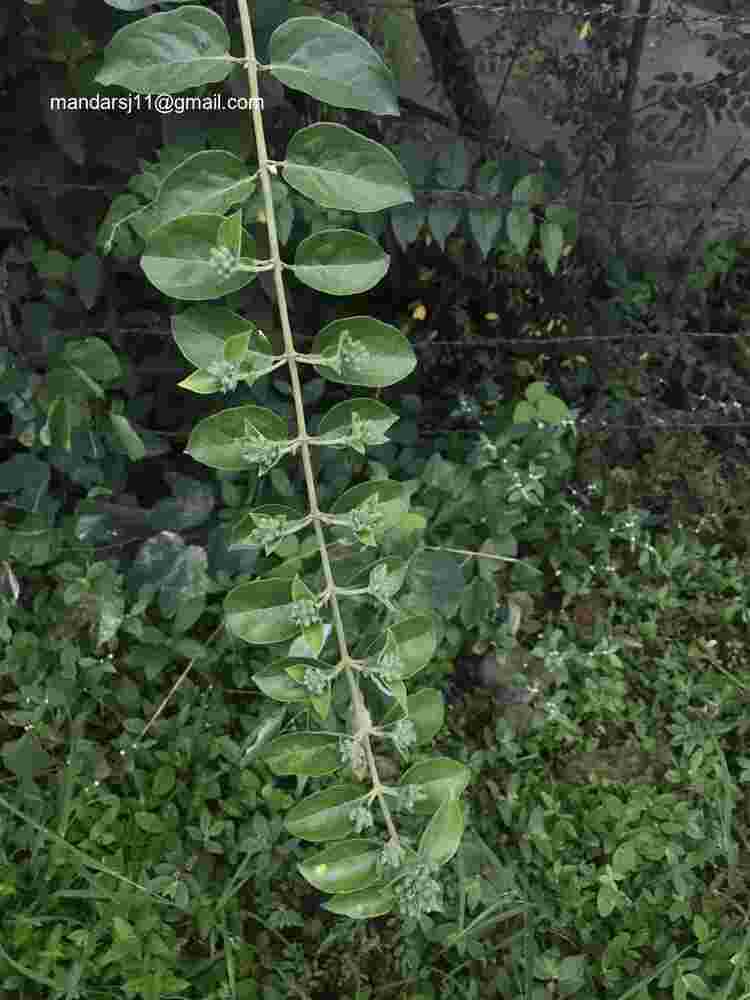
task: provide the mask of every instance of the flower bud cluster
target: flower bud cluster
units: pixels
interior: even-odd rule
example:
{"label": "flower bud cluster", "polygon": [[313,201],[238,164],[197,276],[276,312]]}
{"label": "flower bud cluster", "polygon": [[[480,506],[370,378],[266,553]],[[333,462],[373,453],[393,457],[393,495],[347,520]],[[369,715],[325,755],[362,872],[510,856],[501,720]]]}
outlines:
{"label": "flower bud cluster", "polygon": [[316,667],[307,667],[304,672],[303,681],[304,686],[314,695],[321,695],[327,690],[329,681],[326,672]]}
{"label": "flower bud cluster", "polygon": [[402,877],[394,887],[400,910],[403,915],[408,918],[417,919],[427,912],[442,910],[442,887],[432,876],[433,868],[425,863],[419,863]]}
{"label": "flower bud cluster", "polygon": [[356,833],[361,833],[374,826],[374,818],[369,807],[360,804],[352,808],[349,814],[349,819],[353,822]]}
{"label": "flower bud cluster", "polygon": [[391,736],[394,744],[400,753],[406,753],[412,746],[416,744],[417,738],[416,728],[410,719],[404,718],[396,722],[391,732]]}
{"label": "flower bud cluster", "polygon": [[210,251],[210,265],[220,280],[227,280],[233,276],[238,267],[238,259],[228,247],[212,247]]}
{"label": "flower bud cluster", "polygon": [[245,420],[244,436],[241,443],[242,448],[241,453],[242,458],[249,463],[258,465],[258,475],[263,475],[276,465],[285,454],[291,449],[287,442],[267,438],[264,434],[256,429],[249,421]]}
{"label": "flower bud cluster", "polygon": [[239,367],[233,363],[225,360],[218,360],[210,363],[206,370],[211,375],[219,381],[221,392],[225,394],[232,391],[236,388],[241,376],[241,371]]}
{"label": "flower bud cluster", "polygon": [[290,614],[293,621],[302,628],[306,628],[318,624],[321,620],[320,613],[314,601],[308,600],[300,600],[292,602]]}

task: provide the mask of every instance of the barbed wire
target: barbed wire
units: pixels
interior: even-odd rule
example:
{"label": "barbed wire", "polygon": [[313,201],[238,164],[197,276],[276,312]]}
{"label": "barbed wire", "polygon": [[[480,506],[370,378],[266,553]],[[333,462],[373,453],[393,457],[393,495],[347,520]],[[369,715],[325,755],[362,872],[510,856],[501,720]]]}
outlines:
{"label": "barbed wire", "polygon": [[[595,431],[605,430],[610,431],[627,430],[653,430],[693,432],[710,428],[735,429],[742,427],[750,427],[750,421],[715,422],[701,421],[675,424],[657,418],[658,422],[634,424],[602,421],[597,425],[585,429]],[[588,423],[589,417],[584,415],[577,422],[584,425]]]}
{"label": "barbed wire", "polygon": [[[625,330],[621,333],[609,335],[596,334],[552,337],[547,335],[537,338],[479,338],[468,335],[463,340],[436,340],[425,337],[415,340],[415,346],[440,346],[463,347],[469,349],[493,348],[499,346],[531,346],[539,348],[556,344],[567,344],[589,342],[600,343],[625,340],[649,340],[673,342],[674,338],[670,332],[654,332],[635,330]],[[678,339],[736,339],[750,337],[750,325],[747,330],[735,332],[695,332],[685,331],[679,333]],[[159,330],[152,327],[143,327],[120,325],[114,331],[125,336],[132,335],[152,336],[173,339],[171,330]],[[113,334],[112,327],[87,327],[87,334]],[[33,359],[43,360],[48,358],[47,354],[25,355],[24,360]],[[310,334],[301,339],[312,340],[316,334]],[[174,370],[170,367],[164,367],[165,372]],[[80,332],[77,327],[71,334]],[[252,317],[248,317],[248,321],[253,322]]]}
{"label": "barbed wire", "polygon": [[[631,423],[602,421],[590,427],[588,422],[591,418],[585,415],[576,419],[576,426],[588,433],[595,433],[602,432],[615,433],[623,430],[675,432],[680,433],[692,433],[709,429],[736,429],[750,426],[750,421],[715,422],[709,421],[700,421],[684,423],[671,423],[666,421],[655,423]],[[484,432],[481,427],[476,429],[454,428],[421,431],[420,436],[433,438],[453,434],[465,434],[476,435]]]}
{"label": "barbed wire", "polygon": [[722,15],[693,15],[675,12],[672,8],[663,13],[650,12],[646,14],[630,13],[617,13],[614,9],[606,11],[608,5],[581,11],[575,9],[559,10],[554,8],[518,7],[490,7],[481,3],[464,3],[456,4],[449,2],[438,5],[435,10],[451,7],[455,10],[481,10],[488,13],[495,13],[501,16],[506,13],[535,14],[551,14],[559,16],[573,16],[582,18],[601,17],[608,17],[614,20],[633,21],[641,19],[649,21],[665,20],[669,23],[682,23],[697,22],[701,24],[715,22],[724,24],[728,22],[740,24],[750,23],[750,19],[737,13],[729,13]]}
{"label": "barbed wire", "polygon": [[[750,426],[750,421],[737,420],[731,421],[714,421],[697,419],[683,422],[670,422],[666,418],[656,417],[654,422],[627,423],[603,419],[592,425],[593,416],[585,414],[575,417],[576,427],[591,432],[616,432],[622,430],[646,431],[651,430],[667,432],[673,431],[687,433],[711,429],[736,429]],[[446,428],[420,432],[425,436],[435,437],[447,434],[464,433],[475,434],[482,433],[482,427],[476,428]],[[570,407],[575,410],[575,403]],[[697,411],[696,418],[701,415]]]}
{"label": "barbed wire", "polygon": [[[423,343],[416,339],[416,346],[449,346],[471,348],[490,348],[498,346],[521,346],[528,345],[538,347],[562,343],[620,341],[624,339],[639,340],[643,339],[664,340],[673,340],[672,335],[668,332],[659,333],[636,330],[626,330],[621,333],[612,335],[578,335],[566,337],[520,338],[478,338],[469,336],[462,340],[429,340],[425,337]],[[86,327],[86,334],[113,334],[155,336],[172,339],[172,330],[159,330],[149,327],[118,325],[114,332],[112,327]],[[746,331],[732,332],[680,332],[678,338],[705,339],[734,339],[750,337],[750,326]],[[39,361],[48,358],[48,354],[38,354]],[[313,339],[316,334],[309,334],[300,339]],[[77,328],[68,332],[78,335],[81,331]],[[38,357],[36,355],[25,355],[25,359]],[[248,321],[253,322],[252,317],[248,317]]]}
{"label": "barbed wire", "polygon": [[[490,195],[466,191],[454,191],[442,189],[423,189],[413,191],[417,202],[425,202],[437,204],[460,204],[468,208],[475,207],[479,208],[496,206],[503,207],[525,206],[533,208],[539,206],[539,197],[516,197],[509,193]],[[584,193],[581,198],[576,200],[588,205],[592,203],[599,204],[627,206],[635,210],[658,207],[677,210],[690,209],[709,198],[710,193],[702,198],[658,199],[644,199],[632,201],[610,198],[605,195],[589,194]],[[554,202],[565,196],[561,193],[545,197],[544,201]],[[729,211],[732,203],[728,202],[725,207],[717,211]]]}
{"label": "barbed wire", "polygon": [[[621,430],[636,430],[640,431],[655,430],[666,432],[694,432],[707,429],[736,429],[750,426],[750,421],[707,421],[699,420],[681,423],[674,423],[659,417],[652,423],[630,423],[602,420],[590,427],[591,415],[585,414],[576,418],[576,426],[584,429],[588,432],[615,432]],[[420,437],[435,437],[456,434],[478,434],[483,432],[483,427],[471,428],[448,427],[420,431]],[[189,431],[173,432],[159,429],[152,432],[162,438],[169,439],[188,440],[190,435]],[[0,434],[0,444],[19,444],[18,438],[8,434]],[[0,509],[18,506],[6,500],[0,503]]]}
{"label": "barbed wire", "polygon": [[[495,195],[483,194],[475,192],[445,189],[414,189],[413,193],[418,200],[439,204],[463,203],[466,207],[490,207],[496,205],[503,207],[524,205],[534,207],[538,205],[538,198],[513,197],[511,193],[500,193]],[[671,208],[677,210],[690,209],[707,198],[655,199],[643,199],[632,201],[610,198],[603,191],[602,194],[583,194],[580,199],[584,203],[604,203],[608,205],[628,206],[634,209],[642,209],[656,207]],[[82,190],[102,190],[102,188],[72,183],[55,185],[23,185],[27,188],[44,189],[53,195],[67,191]],[[563,197],[563,193],[547,196],[544,200],[552,202]],[[412,203],[403,203],[393,208],[398,209],[409,208]],[[0,180],[0,191],[5,185]]]}
{"label": "barbed wire", "polygon": [[[459,10],[475,10],[500,16],[507,14],[549,14],[559,16],[572,16],[586,18],[605,16],[616,20],[669,20],[673,23],[693,22],[708,23],[706,22],[750,24],[750,18],[735,11],[728,11],[724,14],[691,15],[671,5],[662,14],[651,11],[647,14],[631,13],[617,13],[613,4],[603,3],[596,7],[581,9],[562,2],[556,7],[527,7],[522,4],[500,3],[490,4],[477,0],[473,2],[446,0],[426,10],[425,13],[433,13],[443,9]],[[414,13],[414,3],[408,1],[403,4],[389,2],[386,8],[381,0],[365,0],[357,4],[357,9],[382,9],[386,14],[401,10],[407,13]]]}
{"label": "barbed wire", "polygon": [[[660,340],[675,343],[672,335],[668,332],[654,333],[637,330],[628,330],[616,335],[579,335],[568,337],[550,337],[544,336],[537,338],[501,338],[485,339],[475,338],[468,335],[466,339],[454,341],[430,340],[426,338],[424,346],[450,346],[474,349],[491,348],[498,346],[531,346],[541,349],[548,345],[567,343],[588,342],[601,343],[611,341],[634,340]],[[750,337],[750,326],[747,331],[733,333],[715,332],[685,332],[679,334],[679,339],[686,338],[696,339],[715,338],[736,339]],[[418,341],[416,346],[422,346]]]}

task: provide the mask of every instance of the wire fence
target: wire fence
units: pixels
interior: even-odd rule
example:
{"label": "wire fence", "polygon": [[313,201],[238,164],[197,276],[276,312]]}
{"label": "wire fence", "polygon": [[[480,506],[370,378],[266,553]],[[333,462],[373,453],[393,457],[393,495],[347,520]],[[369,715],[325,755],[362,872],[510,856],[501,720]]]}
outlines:
{"label": "wire fence", "polygon": [[[642,332],[640,330],[635,333],[624,332],[614,335],[579,335],[568,337],[555,337],[547,336],[535,338],[497,338],[487,339],[471,337],[457,341],[429,340],[430,346],[458,346],[472,349],[489,348],[500,346],[511,346],[530,345],[540,349],[547,345],[567,343],[565,344],[589,342],[600,343],[611,341],[621,342],[628,339],[664,341],[671,338],[669,333],[658,333]],[[747,330],[734,333],[718,332],[685,332],[680,334],[680,338],[697,339],[723,338],[730,339],[750,338],[750,323]]]}
{"label": "wire fence", "polygon": [[[456,205],[468,208],[482,208],[539,207],[539,196],[526,197],[509,193],[500,193],[496,195],[482,194],[474,192],[443,189],[414,189],[416,204]],[[641,210],[649,208],[666,208],[678,211],[692,209],[710,197],[710,191],[701,198],[678,198],[672,199],[646,198],[633,201],[611,198],[603,194],[583,194],[582,200],[584,204],[598,204],[626,206],[634,210]],[[565,195],[561,194],[550,197],[545,197],[544,201],[557,202]]]}
{"label": "wire fence", "polygon": [[[591,416],[584,414],[577,419],[578,426],[590,432],[605,431],[612,433],[625,430],[695,433],[710,429],[737,430],[750,426],[750,420],[740,419],[750,413],[750,408],[735,400],[728,402],[721,401],[711,404],[716,409],[736,413],[736,419],[726,420],[702,419],[710,414],[695,407],[684,421],[676,421],[655,415],[653,423],[631,423],[602,419],[595,424]],[[531,346],[542,354],[545,348],[557,344],[573,345],[578,344],[651,340],[664,342],[672,340],[669,334],[638,331],[634,333],[627,331],[613,335],[546,336],[538,338],[484,338],[468,336],[461,340],[425,340],[421,345],[417,342],[416,347],[458,347],[467,351],[482,349],[496,349],[503,346],[518,347]],[[747,338],[750,345],[750,323],[747,331],[730,333],[720,331],[698,332],[680,332],[680,339],[699,340],[709,339],[732,340]],[[188,369],[182,362],[177,364],[145,365],[138,368],[140,375],[155,375],[174,376]],[[172,339],[172,331],[143,327],[118,325],[117,330],[122,336],[139,335]],[[449,433],[474,435],[481,432],[481,428],[465,429],[447,427],[422,431],[423,437],[439,437]],[[179,440],[186,439],[190,435],[185,431],[157,431],[162,437]],[[89,327],[87,333],[113,335],[112,327]],[[0,435],[0,442],[8,442],[15,439],[7,435]]]}
{"label": "wire fence", "polygon": [[[538,7],[520,0],[497,0],[493,4],[480,0],[445,0],[430,7],[420,7],[420,12],[431,13],[446,9],[457,11],[469,10],[501,16],[508,14],[545,14],[586,18],[606,16],[617,20],[666,20],[672,23],[683,22],[730,24],[734,26],[750,25],[750,14],[740,13],[739,6],[734,10],[728,9],[726,13],[711,14],[707,13],[691,14],[682,10],[679,3],[668,3],[666,11],[658,13],[653,10],[646,14],[634,12],[618,12],[613,3],[605,3],[595,6],[582,8],[569,0],[559,0],[557,6]],[[408,14],[415,12],[413,0],[400,4],[388,0],[387,7],[382,0],[358,0],[356,9],[377,9],[386,13],[396,12],[401,10]],[[690,4],[695,7],[700,4]]]}
{"label": "wire fence", "polygon": [[[539,203],[538,196],[526,198],[521,195],[514,196],[510,193],[486,194],[463,190],[414,188],[413,193],[417,203],[444,205],[454,204],[468,209],[493,207],[506,208],[520,206],[536,207]],[[639,209],[658,207],[689,210],[700,204],[703,199],[679,198],[670,199],[646,198],[633,201],[611,198],[603,193],[583,194],[583,202],[595,204],[599,203],[624,206]],[[107,191],[105,184],[94,185],[78,184],[72,183],[30,184],[24,183],[24,188],[44,190],[53,195],[73,191]],[[16,187],[15,183],[0,178],[0,189]],[[112,183],[112,189],[120,192],[123,185]],[[555,201],[564,195],[560,194],[544,200]],[[396,211],[404,206],[395,206]],[[407,207],[412,203],[403,203]]]}
{"label": "wire fence", "polygon": [[[665,20],[672,23],[688,22],[731,24],[750,24],[750,17],[746,14],[740,14],[739,9],[722,14],[690,14],[686,11],[682,11],[678,4],[668,4],[665,12],[659,13],[652,10],[644,14],[633,12],[617,12],[613,4],[602,4],[596,7],[582,9],[564,1],[556,7],[545,7],[527,6],[522,2],[488,4],[479,0],[472,2],[454,2],[448,0],[434,6],[431,11],[449,8],[453,10],[474,10],[501,16],[508,13],[535,14],[548,14],[560,16],[574,16],[583,18],[604,17],[625,21],[648,20]],[[383,5],[378,3],[363,5],[375,7]]]}
{"label": "wire fence", "polygon": [[[454,11],[472,11],[501,16],[508,14],[570,16],[584,20],[600,16],[629,22],[639,20],[664,21],[668,24],[687,23],[713,24],[735,28],[750,27],[750,12],[740,15],[739,8],[721,13],[690,13],[677,4],[667,1],[665,10],[652,10],[645,14],[617,11],[611,2],[588,7],[568,0],[559,0],[555,6],[535,6],[531,0],[498,0],[490,3],[479,0],[448,0],[419,8],[426,13],[450,8]],[[531,346],[541,351],[548,346],[623,341],[633,337],[638,340],[669,341],[669,333],[652,333],[639,330],[609,335],[599,334],[532,338],[468,337],[461,340],[429,340],[430,347],[458,347],[468,350]],[[507,208],[525,203],[533,208],[537,199],[522,200],[507,194],[490,195],[467,191],[418,189],[414,192],[417,205],[455,205],[467,208]],[[631,211],[660,208],[689,212],[705,202],[706,198],[646,198],[635,201],[610,198],[604,193],[583,194],[578,203],[628,207]],[[616,430],[626,429],[694,432],[701,429],[750,427],[750,421],[704,421],[692,419],[682,424],[660,420],[653,425],[614,423],[603,424],[599,429]],[[414,11],[414,2],[399,5],[390,0],[386,7],[382,0],[357,0],[357,10],[377,9],[385,13]],[[745,332],[730,333],[714,331],[680,332],[680,339],[738,339],[750,336],[750,324]],[[119,327],[118,332],[124,335],[155,336],[172,339],[171,331],[145,327]],[[52,194],[78,190],[101,191],[108,186],[101,182],[97,184],[61,183],[52,185]],[[113,327],[87,328],[87,333],[112,335]],[[0,188],[14,188],[18,183],[16,178],[0,178]],[[149,374],[170,373],[171,367],[151,366]],[[24,187],[51,190],[49,184],[24,183]],[[166,437],[182,437],[182,432],[160,432]],[[750,34],[739,36],[746,39],[750,50]],[[2,441],[15,440],[6,435],[0,435]],[[447,431],[429,432],[438,435]]]}

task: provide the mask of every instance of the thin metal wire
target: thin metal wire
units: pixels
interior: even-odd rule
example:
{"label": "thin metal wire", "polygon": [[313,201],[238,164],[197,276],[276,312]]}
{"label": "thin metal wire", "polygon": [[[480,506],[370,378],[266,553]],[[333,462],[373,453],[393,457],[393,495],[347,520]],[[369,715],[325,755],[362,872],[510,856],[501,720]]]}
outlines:
{"label": "thin metal wire", "polygon": [[[468,336],[465,340],[451,341],[428,340],[424,343],[431,347],[438,346],[457,346],[474,349],[495,347],[499,345],[514,346],[530,345],[542,349],[546,346],[558,343],[597,342],[631,340],[636,341],[647,339],[671,341],[672,337],[668,332],[654,333],[633,330],[610,336],[586,335],[563,337],[515,338],[479,339]],[[750,327],[747,331],[734,333],[690,332],[681,333],[679,338],[716,338],[735,339],[750,336]]]}
{"label": "thin metal wire", "polygon": [[[750,427],[750,421],[717,422],[699,421],[692,423],[645,423],[633,424],[605,421],[589,426],[588,423],[589,417],[584,416],[577,419],[576,423],[577,427],[591,433],[604,432],[612,433],[623,430],[654,431],[687,433],[716,428],[725,428],[738,429],[744,427]],[[482,428],[472,429],[449,429],[429,431],[420,431],[420,437],[437,437],[458,434],[475,434],[486,433]]]}
{"label": "thin metal wire", "polygon": [[[413,193],[418,197],[426,200],[438,202],[464,202],[468,205],[474,202],[478,205],[534,205],[538,202],[520,197],[516,199],[509,194],[486,195],[469,191],[459,191],[447,189],[414,189]],[[675,210],[690,210],[708,198],[691,200],[683,199],[655,200],[645,199],[635,202],[608,198],[603,192],[602,195],[595,194],[583,195],[584,202],[629,206],[635,209],[658,207],[671,208]],[[78,190],[90,190],[89,186],[71,183],[58,185],[24,184],[25,189],[44,189],[53,195]],[[0,190],[11,185],[0,180]],[[409,208],[411,203],[404,203],[394,208]]]}
{"label": "thin metal wire", "polygon": [[[652,332],[633,329],[610,335],[595,334],[567,336],[548,336],[529,338],[480,338],[469,335],[463,340],[435,340],[423,335],[414,337],[414,343],[416,347],[448,346],[469,349],[493,348],[499,346],[522,346],[526,345],[541,348],[555,344],[570,344],[588,342],[600,343],[626,340],[641,341],[639,340],[672,341],[674,337],[668,332]],[[729,340],[750,337],[750,326],[748,329],[734,332],[703,331],[699,332],[683,331],[679,334],[680,339],[724,339]],[[124,335],[133,334],[173,339],[172,330],[162,330],[151,327],[122,326],[118,326],[118,332]],[[87,327],[87,334],[112,334],[112,327]],[[37,356],[41,362],[47,358],[47,354]],[[300,339],[312,339],[316,334],[310,334]],[[173,371],[171,366],[164,371]]]}
{"label": "thin metal wire", "polygon": [[[659,422],[630,424],[603,420],[589,427],[590,416],[584,415],[576,419],[576,426],[585,428],[586,432],[615,432],[621,430],[636,430],[641,431],[656,430],[666,432],[674,431],[689,432],[712,428],[737,429],[750,426],[750,421],[731,421],[725,422],[699,421],[684,423],[671,423],[658,417]],[[420,431],[420,436],[429,437],[458,434],[482,434],[482,428],[473,429],[449,428]],[[154,433],[165,438],[181,438],[187,440],[189,434],[159,430]],[[0,443],[18,443],[18,439],[10,435],[0,434]],[[3,500],[0,504],[0,509],[19,506]]]}
{"label": "thin metal wire", "polygon": [[[647,339],[660,340],[671,340],[671,334],[633,330],[628,330],[616,335],[579,335],[566,337],[520,338],[495,338],[489,339],[468,337],[464,340],[416,340],[416,346],[456,346],[475,349],[496,347],[500,345],[511,346],[529,345],[541,348],[548,345],[563,343],[619,341],[628,339],[635,340]],[[722,332],[682,332],[679,337],[695,339],[710,338],[736,339],[750,336],[750,327],[746,330],[732,333]],[[149,327],[118,326],[118,332],[125,335],[132,334],[172,338],[172,330],[160,330]],[[112,334],[112,329],[108,327],[87,327],[87,334]],[[49,356],[40,354],[38,359],[42,361]],[[316,334],[309,334],[305,339],[312,339]],[[164,371],[172,371],[171,367]]]}
{"label": "thin metal wire", "polygon": [[[679,12],[680,8],[670,5],[663,14],[652,11],[647,14],[629,13],[618,13],[613,9],[613,5],[605,3],[598,6],[581,10],[575,6],[560,4],[557,8],[547,7],[527,7],[522,4],[502,3],[489,4],[481,2],[458,2],[447,0],[423,11],[429,14],[443,9],[460,10],[474,10],[501,16],[507,14],[549,14],[559,16],[572,16],[584,18],[603,16],[624,21],[637,19],[691,21],[703,23],[712,22],[723,23],[736,21],[743,24],[749,21],[747,15],[742,15],[737,11],[729,11],[724,14],[693,15]],[[389,2],[386,13],[402,10],[407,13],[415,11],[413,3],[409,2],[399,5]],[[383,9],[383,0],[365,0],[357,4],[357,8]]]}
{"label": "thin metal wire", "polygon": [[[506,207],[526,205],[533,207],[537,202],[520,197],[516,200],[511,194],[487,195],[479,195],[472,192],[450,192],[437,189],[433,191],[414,191],[417,202],[432,204],[445,204],[456,203],[465,205],[469,210],[473,207]],[[584,205],[603,204],[627,206],[634,211],[641,211],[654,208],[662,208],[678,212],[692,210],[708,201],[708,197],[687,201],[659,201],[641,200],[636,202],[602,198],[584,195],[582,200]],[[721,209],[716,210],[717,214],[726,214],[737,208],[744,208],[743,201],[727,202]],[[562,200],[563,194],[549,200],[556,201]]]}

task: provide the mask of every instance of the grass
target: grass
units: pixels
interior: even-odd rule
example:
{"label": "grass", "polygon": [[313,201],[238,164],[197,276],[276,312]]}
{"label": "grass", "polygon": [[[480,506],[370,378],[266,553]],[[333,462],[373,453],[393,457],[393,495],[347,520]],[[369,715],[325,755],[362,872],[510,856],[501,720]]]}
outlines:
{"label": "grass", "polygon": [[[302,789],[269,773],[256,754],[259,726],[274,732],[278,711],[252,685],[253,656],[226,636],[206,644],[221,615],[217,599],[187,631],[149,606],[125,621],[116,641],[98,650],[84,621],[62,631],[67,583],[46,568],[20,580],[25,601],[7,610],[5,651],[0,666],[0,994],[4,1000],[89,997],[198,998],[458,998],[658,1000],[706,997],[736,1000],[750,995],[747,918],[750,835],[750,758],[748,752],[750,581],[747,522],[737,518],[743,480],[728,483],[697,454],[664,445],[660,459],[613,478],[587,508],[552,503],[543,538],[525,542],[520,554],[543,571],[536,591],[509,567],[495,576],[500,594],[512,594],[522,612],[517,633],[504,636],[524,681],[524,663],[536,663],[536,693],[528,705],[500,705],[489,688],[476,688],[451,707],[435,748],[471,767],[466,841],[444,880],[444,910],[413,924],[391,915],[361,924],[331,916],[295,870],[304,848],[285,833],[282,817]],[[669,487],[680,473],[701,496],[656,534],[638,512],[638,495]],[[424,684],[438,686],[462,664],[455,645],[425,672]],[[143,731],[190,661],[193,666],[153,725]],[[462,626],[459,646],[471,643],[472,629]]]}

